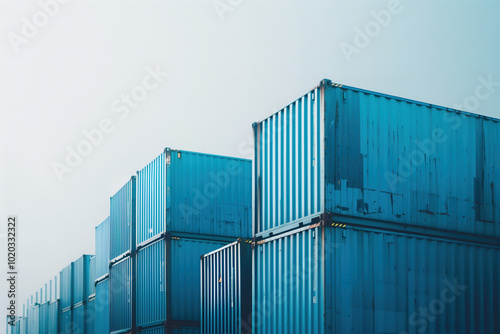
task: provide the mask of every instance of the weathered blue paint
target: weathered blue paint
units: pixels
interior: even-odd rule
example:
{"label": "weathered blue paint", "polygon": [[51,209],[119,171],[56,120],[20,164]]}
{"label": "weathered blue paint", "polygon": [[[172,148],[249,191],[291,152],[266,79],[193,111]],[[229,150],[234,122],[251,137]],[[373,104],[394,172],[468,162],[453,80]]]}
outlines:
{"label": "weathered blue paint", "polygon": [[109,333],[109,317],[110,313],[109,298],[109,279],[105,279],[96,285],[96,296],[94,305],[95,317],[95,334],[105,333]]}
{"label": "weathered blue paint", "polygon": [[215,241],[199,239],[194,234],[191,238],[168,236],[138,250],[137,257],[137,281],[136,286],[137,302],[136,306],[137,326],[153,326],[166,322],[172,325],[179,321],[195,323],[199,326],[200,316],[200,256],[220,247],[228,243],[223,241]]}
{"label": "weathered blue paint", "polygon": [[324,80],[319,86],[267,119],[254,125],[255,142],[254,189],[254,234],[263,237],[287,224],[324,213],[339,214],[479,235],[500,236],[500,207],[498,201],[500,190],[500,157],[498,153],[500,142],[500,120],[340,85]]}
{"label": "weathered blue paint", "polygon": [[109,274],[110,248],[110,230],[109,222],[110,224],[109,217],[95,228],[95,243],[96,265],[96,278],[99,278]]}
{"label": "weathered blue paint", "polygon": [[198,233],[208,235],[243,237],[250,237],[251,201],[251,162],[247,160],[169,149],[168,148],[137,174],[137,244],[142,243],[165,231],[172,232]]}
{"label": "weathered blue paint", "polygon": [[251,242],[247,240],[239,240],[205,255],[201,259],[201,334],[233,333],[237,334],[252,333],[251,325],[252,321],[251,309],[252,291],[252,265]]}
{"label": "weathered blue paint", "polygon": [[111,197],[110,202],[110,259],[114,259],[127,252],[132,251],[133,239],[133,231],[135,228],[135,211],[136,207],[135,203],[136,189],[136,178],[134,175],[115,195]]}
{"label": "weathered blue paint", "polygon": [[422,332],[439,333],[498,333],[500,329],[500,306],[499,302],[500,292],[500,247],[485,247],[474,244],[453,242],[435,238],[357,228],[339,227],[332,223],[325,227],[315,224],[257,242],[254,252],[254,333],[418,333]]}
{"label": "weathered blue paint", "polygon": [[113,265],[110,269],[110,281],[109,296],[110,308],[109,319],[110,333],[126,331],[132,328],[132,261],[130,257],[128,257]]}

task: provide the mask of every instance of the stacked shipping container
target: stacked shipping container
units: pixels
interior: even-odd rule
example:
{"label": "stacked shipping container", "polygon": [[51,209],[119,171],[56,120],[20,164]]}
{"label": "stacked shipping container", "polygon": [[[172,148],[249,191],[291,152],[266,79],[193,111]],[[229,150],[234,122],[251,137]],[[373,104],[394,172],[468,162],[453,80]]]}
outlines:
{"label": "stacked shipping container", "polygon": [[[387,333],[434,331],[495,333],[499,331],[499,282],[500,208],[494,195],[500,192],[500,157],[496,153],[500,137],[500,122],[496,120],[336,84],[325,79],[318,87],[269,118],[254,125],[255,141],[253,233],[255,238],[253,291],[254,333]],[[422,309],[431,311],[430,317],[420,313]]]}
{"label": "stacked shipping container", "polygon": [[137,174],[137,181],[137,290],[137,332],[152,333],[158,331],[172,333],[190,333],[199,332],[200,320],[200,310],[199,305],[200,295],[199,260],[201,256],[239,238],[250,236],[251,194],[249,181],[251,180],[251,162],[246,160],[167,149]]}
{"label": "stacked shipping container", "polygon": [[109,217],[95,228],[95,248],[96,254],[95,258],[96,270],[95,290],[94,313],[94,326],[96,334],[103,333],[109,333],[109,315],[110,311],[109,304],[109,273],[110,251],[110,220]]}

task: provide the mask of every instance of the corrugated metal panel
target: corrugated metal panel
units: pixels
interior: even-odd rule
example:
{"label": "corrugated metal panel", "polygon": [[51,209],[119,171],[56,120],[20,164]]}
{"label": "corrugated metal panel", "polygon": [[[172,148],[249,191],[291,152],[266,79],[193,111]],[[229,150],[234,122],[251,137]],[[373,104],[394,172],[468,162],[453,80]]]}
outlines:
{"label": "corrugated metal panel", "polygon": [[33,334],[39,334],[40,318],[40,313],[39,306],[30,306],[28,309],[28,318],[27,316],[28,324],[28,333]]}
{"label": "corrugated metal panel", "polygon": [[500,206],[495,194],[500,193],[500,175],[499,162],[500,122],[493,119],[331,83],[325,79],[320,86],[265,120],[257,124],[254,129],[256,142],[255,161],[255,215],[254,230],[255,234],[316,214],[325,212],[483,235],[500,236]]}
{"label": "corrugated metal panel", "polygon": [[127,258],[113,265],[110,270],[110,300],[110,321],[109,319],[110,332],[125,330],[130,329],[132,325],[132,312],[131,271],[131,260],[128,256]]}
{"label": "corrugated metal panel", "polygon": [[51,334],[58,334],[59,332],[59,321],[60,309],[60,305],[59,301],[54,301],[49,304],[48,325],[48,333]]}
{"label": "corrugated metal panel", "polygon": [[171,231],[212,235],[242,237],[250,237],[251,233],[249,224],[251,217],[251,162],[246,160],[182,151],[171,150],[167,148],[164,152],[138,173],[137,198],[137,243],[141,243],[165,231]]}
{"label": "corrugated metal panel", "polygon": [[[167,310],[170,314],[170,320],[185,321],[200,321],[200,256],[220,247],[226,242],[211,241],[195,239],[172,237],[172,239],[158,241],[139,250],[137,254],[137,326],[153,325],[167,320]],[[171,310],[168,309],[167,304],[171,304]],[[169,260],[165,262],[165,255]],[[165,249],[168,244],[167,249],[167,253]]]}
{"label": "corrugated metal panel", "polygon": [[422,332],[439,333],[498,333],[500,329],[500,288],[497,284],[500,280],[500,249],[481,247],[469,244],[450,242],[407,235],[350,229],[317,227],[300,229],[282,236],[259,242],[254,251],[255,265],[254,297],[255,333],[418,333]]}
{"label": "corrugated metal panel", "polygon": [[94,307],[96,317],[95,322],[95,333],[101,334],[102,333],[109,333],[109,313],[110,315],[109,306],[109,279],[105,279],[96,285],[96,295]]}
{"label": "corrugated metal panel", "polygon": [[88,278],[89,280],[89,271],[90,255],[84,255],[74,262],[73,267],[73,305],[77,305],[87,300],[88,296],[87,289],[89,285]]}
{"label": "corrugated metal panel", "polygon": [[27,325],[27,319],[25,318],[21,318],[19,322],[19,333],[22,334],[28,334]]}
{"label": "corrugated metal panel", "polygon": [[135,228],[135,213],[136,177],[134,176],[110,199],[110,258],[113,259],[121,255],[126,252],[131,250],[132,246],[133,229]]}
{"label": "corrugated metal panel", "polygon": [[61,313],[61,326],[59,330],[61,334],[72,334],[72,311],[70,310]]}
{"label": "corrugated metal panel", "polygon": [[72,333],[75,334],[85,334],[86,332],[86,324],[85,320],[86,316],[86,306],[85,304],[81,304],[73,309],[73,318]]}
{"label": "corrugated metal panel", "polygon": [[266,242],[261,241],[254,250],[254,268],[253,294],[254,333],[323,333],[324,324],[323,289],[324,284],[322,280],[321,251],[322,243],[320,229],[305,229],[282,238],[272,239]]}
{"label": "corrugated metal panel", "polygon": [[[200,328],[198,327],[178,327],[169,330],[168,333],[177,334],[199,334],[200,332]],[[164,334],[165,332],[165,327],[161,326],[159,327],[155,327],[141,330],[140,333],[151,334]]]}
{"label": "corrugated metal panel", "polygon": [[89,265],[86,294],[89,297],[95,294],[95,281],[97,277],[96,276],[96,260],[95,256],[91,256],[89,260]]}
{"label": "corrugated metal panel", "polygon": [[282,224],[312,215],[316,215],[324,208],[321,195],[322,173],[321,169],[324,164],[323,145],[323,117],[318,88],[310,92],[277,113],[260,123],[255,130],[256,142],[255,158],[256,186],[257,205],[254,219],[257,219],[258,227],[254,233],[271,229]]}
{"label": "corrugated metal panel", "polygon": [[50,306],[48,302],[39,305],[39,334],[48,334],[49,332],[49,308]]}
{"label": "corrugated metal panel", "polygon": [[73,263],[72,263],[66,267],[61,271],[60,293],[61,307],[63,311],[69,308],[73,305]]}
{"label": "corrugated metal panel", "polygon": [[232,333],[236,334],[251,333],[251,306],[252,290],[251,281],[252,261],[251,246],[249,242],[241,240],[207,254],[201,258],[201,333],[205,334],[214,333]]}
{"label": "corrugated metal panel", "polygon": [[96,333],[95,330],[95,320],[96,316],[95,311],[95,299],[90,299],[92,300],[89,300],[86,306],[85,323],[86,334],[92,334]]}
{"label": "corrugated metal panel", "polygon": [[95,228],[95,243],[96,265],[96,277],[98,278],[103,276],[109,273],[110,249],[110,244],[109,217]]}

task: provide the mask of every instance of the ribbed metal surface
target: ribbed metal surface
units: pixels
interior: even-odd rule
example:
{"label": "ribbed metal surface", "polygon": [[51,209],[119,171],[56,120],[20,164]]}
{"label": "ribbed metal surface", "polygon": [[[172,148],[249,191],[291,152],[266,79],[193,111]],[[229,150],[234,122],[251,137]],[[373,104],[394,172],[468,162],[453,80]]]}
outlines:
{"label": "ribbed metal surface", "polygon": [[[216,249],[225,244],[224,242],[211,241],[195,239],[173,237],[170,241],[160,240],[139,250],[137,257],[137,326],[143,326],[152,325],[165,321],[167,317],[167,311],[171,314],[171,320],[194,321],[200,321],[200,256]],[[170,265],[170,275],[167,274],[167,264]],[[171,304],[171,310],[167,309],[167,304]],[[170,248],[164,249],[169,242]],[[166,255],[169,262],[165,261]]]}
{"label": "ribbed metal surface", "polygon": [[110,269],[110,286],[109,290],[110,294],[110,311],[109,320],[110,332],[125,330],[131,328],[132,324],[132,313],[131,276],[131,260],[129,257],[113,265]]}
{"label": "ribbed metal surface", "polygon": [[72,298],[73,290],[73,262],[61,271],[60,293],[61,307],[63,311],[69,308],[73,305],[73,296]]}
{"label": "ribbed metal surface", "polygon": [[[178,327],[169,330],[168,333],[177,334],[199,334],[200,332],[200,328],[198,327]],[[158,327],[154,327],[146,329],[141,330],[140,333],[151,334],[164,334],[166,329],[162,326]]]}
{"label": "ribbed metal surface", "polygon": [[483,235],[500,236],[500,208],[496,194],[500,193],[500,155],[496,154],[500,146],[500,121],[422,103],[371,92],[323,81],[320,86],[255,126],[256,149],[255,158],[255,213],[254,232],[259,233],[314,214],[326,212]]}
{"label": "ribbed metal surface", "polygon": [[323,286],[321,266],[321,235],[318,235],[319,229],[308,229],[277,239],[272,239],[256,246],[254,253],[254,268],[253,294],[254,333],[323,333]]}
{"label": "ribbed metal surface", "polygon": [[77,333],[86,333],[86,325],[87,325],[85,320],[86,318],[86,306],[85,304],[81,304],[73,309],[73,318],[72,333],[76,334]]}
{"label": "ribbed metal surface", "polygon": [[252,264],[251,243],[243,241],[238,241],[214,251],[202,257],[201,262],[201,333],[206,334],[215,333],[232,333],[236,334],[251,333],[251,311],[252,285],[251,278]]}
{"label": "ribbed metal surface", "polygon": [[135,228],[135,197],[136,193],[135,189],[136,183],[136,178],[134,175],[115,195],[111,197],[110,204],[110,258],[113,259],[121,255],[126,252],[131,250],[132,244],[132,229]]}
{"label": "ribbed metal surface", "polygon": [[89,275],[90,255],[84,255],[73,263],[73,305],[77,305],[87,300],[88,296],[87,289],[89,286]]}
{"label": "ribbed metal surface", "polygon": [[109,273],[110,247],[110,225],[109,217],[95,228],[95,243],[96,265],[96,277],[98,278],[103,276]]}
{"label": "ribbed metal surface", "polygon": [[61,315],[61,319],[60,326],[59,330],[61,334],[72,334],[72,314],[71,310],[60,313],[62,314]]}
{"label": "ribbed metal surface", "polygon": [[49,308],[50,306],[48,302],[39,305],[39,334],[47,334],[49,333],[48,329],[49,325]]}
{"label": "ribbed metal surface", "polygon": [[96,295],[94,307],[95,313],[95,333],[98,334],[105,333],[109,333],[109,317],[110,313],[109,308],[109,280],[107,279],[102,281],[96,285]]}
{"label": "ribbed metal surface", "polygon": [[137,174],[137,243],[143,242],[165,231],[171,231],[212,235],[243,237],[249,237],[251,233],[249,225],[251,217],[251,162],[246,160],[168,149]]}
{"label": "ribbed metal surface", "polygon": [[95,281],[97,277],[96,276],[96,258],[95,256],[91,256],[89,260],[88,277],[87,282],[87,286],[86,291],[87,297],[89,297],[95,294]]}
{"label": "ribbed metal surface", "polygon": [[393,234],[350,229],[317,227],[303,229],[261,242],[254,250],[255,266],[254,297],[255,333],[495,333],[499,333],[500,295],[500,250],[472,245],[423,238],[400,234]]}
{"label": "ribbed metal surface", "polygon": [[60,305],[59,301],[54,301],[49,304],[48,326],[48,333],[51,334],[59,334],[60,306]]}
{"label": "ribbed metal surface", "polygon": [[255,168],[257,180],[256,189],[256,195],[259,199],[255,218],[258,222],[258,228],[255,233],[271,229],[288,222],[319,213],[324,208],[321,187],[322,181],[321,168],[324,163],[323,146],[323,118],[320,104],[319,89],[315,89],[272,116],[261,122],[256,130],[256,145]]}
{"label": "ribbed metal surface", "polygon": [[95,320],[96,316],[95,311],[95,299],[90,299],[86,305],[85,322],[85,333],[88,334],[92,334],[96,333],[95,330]]}
{"label": "ribbed metal surface", "polygon": [[28,333],[33,334],[39,334],[40,318],[40,311],[39,306],[30,306],[28,310],[28,315],[27,320],[28,318]]}

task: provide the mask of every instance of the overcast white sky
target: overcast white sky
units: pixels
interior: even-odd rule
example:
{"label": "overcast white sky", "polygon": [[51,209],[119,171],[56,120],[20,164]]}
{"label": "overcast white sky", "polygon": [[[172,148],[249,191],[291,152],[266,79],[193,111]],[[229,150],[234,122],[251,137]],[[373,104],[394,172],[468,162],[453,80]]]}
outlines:
{"label": "overcast white sky", "polygon": [[[6,233],[7,214],[19,215],[19,298],[24,301],[62,268],[82,254],[94,254],[94,227],[109,215],[109,198],[136,172],[167,147],[250,158],[249,141],[252,123],[265,118],[327,78],[339,83],[451,107],[467,102],[476,113],[500,118],[500,85],[491,85],[489,97],[479,102],[474,97],[481,78],[500,82],[500,1],[445,1],[401,0],[397,6],[389,1],[302,1],[218,0],[219,14],[212,0],[185,1],[75,0],[59,5],[52,17],[42,14],[38,0],[12,1],[0,0],[0,208],[1,232]],[[54,161],[65,165],[68,147],[74,150],[85,137],[82,131],[96,128],[108,118],[112,128],[71,173],[63,174],[61,183],[53,170]],[[170,73],[157,85],[149,79],[147,97],[128,112],[120,100],[122,94],[139,93],[148,69]],[[1,236],[0,267],[6,268],[5,234]],[[380,14],[378,28],[373,13],[390,8],[391,18]],[[6,285],[1,281],[1,302],[6,303]],[[360,36],[358,30],[369,30],[370,36]],[[346,58],[344,50],[357,51]],[[34,22],[40,26],[29,30]]]}

